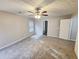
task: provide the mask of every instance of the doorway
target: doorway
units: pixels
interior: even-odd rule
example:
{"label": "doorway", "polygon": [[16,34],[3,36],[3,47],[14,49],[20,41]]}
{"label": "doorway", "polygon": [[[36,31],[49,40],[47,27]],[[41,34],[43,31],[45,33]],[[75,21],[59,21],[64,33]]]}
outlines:
{"label": "doorway", "polygon": [[44,21],[43,24],[43,35],[46,35],[47,37],[47,31],[48,25],[48,21]]}

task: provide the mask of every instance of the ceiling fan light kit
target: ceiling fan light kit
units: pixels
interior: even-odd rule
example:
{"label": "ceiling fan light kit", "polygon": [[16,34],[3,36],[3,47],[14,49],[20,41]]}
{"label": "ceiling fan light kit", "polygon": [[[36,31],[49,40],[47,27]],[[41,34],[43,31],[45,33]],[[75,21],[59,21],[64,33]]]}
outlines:
{"label": "ceiling fan light kit", "polygon": [[39,15],[35,15],[36,20],[37,19],[40,19],[42,17]]}
{"label": "ceiling fan light kit", "polygon": [[41,11],[41,7],[40,9],[39,7],[35,9],[36,11],[35,19],[36,17],[36,19],[40,19],[42,15],[43,16],[48,16],[47,11]]}
{"label": "ceiling fan light kit", "polygon": [[35,8],[35,12],[31,11],[26,11],[32,14],[32,16],[33,14],[35,18],[38,19],[39,19],[43,16],[48,16],[47,11],[42,11],[40,7],[36,7],[38,8]]}

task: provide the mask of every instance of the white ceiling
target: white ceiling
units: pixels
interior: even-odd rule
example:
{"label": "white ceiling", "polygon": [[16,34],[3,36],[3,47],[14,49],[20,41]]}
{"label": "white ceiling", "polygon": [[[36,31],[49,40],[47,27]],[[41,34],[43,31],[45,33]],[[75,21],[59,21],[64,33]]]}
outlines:
{"label": "white ceiling", "polygon": [[25,15],[23,14],[28,15],[31,13],[25,12],[25,10],[30,11],[35,11],[33,10],[37,7],[41,7],[43,11],[44,10],[47,10],[50,17],[51,16],[60,16],[64,15],[73,14],[77,12],[77,0],[0,0],[0,10],[1,10],[13,13],[18,14],[19,11],[23,12],[22,13],[22,15]]}

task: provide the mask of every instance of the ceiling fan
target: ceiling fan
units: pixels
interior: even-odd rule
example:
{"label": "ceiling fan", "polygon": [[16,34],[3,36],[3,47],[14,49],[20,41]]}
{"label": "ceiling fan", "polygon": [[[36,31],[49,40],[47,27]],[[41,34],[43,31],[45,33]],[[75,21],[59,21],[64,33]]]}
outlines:
{"label": "ceiling fan", "polygon": [[30,11],[26,11],[32,14],[34,15],[32,16],[36,16],[34,17],[38,19],[41,18],[41,16],[48,16],[47,11],[42,11],[40,7],[36,7],[38,8],[35,8],[35,12]]}

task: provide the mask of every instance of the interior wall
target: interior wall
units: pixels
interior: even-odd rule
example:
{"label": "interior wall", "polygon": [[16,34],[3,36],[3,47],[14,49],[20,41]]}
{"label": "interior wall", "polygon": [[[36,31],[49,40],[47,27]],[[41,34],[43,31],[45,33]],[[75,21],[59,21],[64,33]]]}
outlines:
{"label": "interior wall", "polygon": [[59,36],[59,32],[60,22],[60,18],[58,17],[55,18],[51,17],[53,18],[48,18],[48,33],[47,34],[48,36],[57,37]]}
{"label": "interior wall", "polygon": [[29,27],[28,22],[28,18],[26,18],[19,16],[15,15],[5,12],[0,12],[0,47],[2,47],[15,41],[18,40],[25,35],[26,37],[27,35],[25,34],[29,34]]}
{"label": "interior wall", "polygon": [[36,19],[35,20],[35,32],[37,36],[39,36],[43,35],[43,21],[42,21],[39,19],[40,20]]}
{"label": "interior wall", "polygon": [[71,20],[72,20],[71,25],[71,32],[70,39],[74,40],[75,42],[77,34],[78,30],[77,31],[78,27],[78,16],[76,15],[72,17]]}
{"label": "interior wall", "polygon": [[30,17],[28,21],[29,25],[29,32],[35,32],[35,19],[31,18]]}

